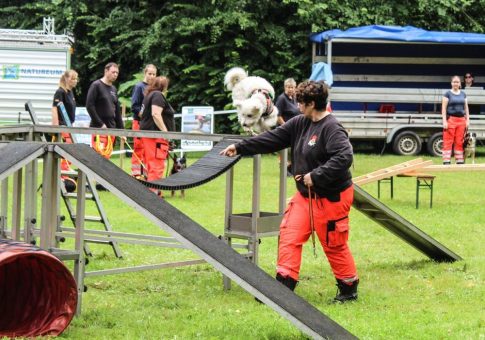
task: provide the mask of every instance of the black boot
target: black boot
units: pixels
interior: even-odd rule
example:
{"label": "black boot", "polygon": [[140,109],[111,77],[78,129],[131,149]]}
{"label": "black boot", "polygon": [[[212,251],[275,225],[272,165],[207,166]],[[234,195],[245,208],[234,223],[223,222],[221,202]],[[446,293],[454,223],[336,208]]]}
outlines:
{"label": "black boot", "polygon": [[285,277],[278,273],[276,277],[276,280],[280,282],[287,287],[293,292],[298,282],[289,276]]}
{"label": "black boot", "polygon": [[333,302],[337,303],[338,302],[343,303],[348,301],[357,300],[358,296],[357,289],[359,283],[359,279],[353,281],[351,285],[348,284],[342,280],[338,279],[337,278],[337,283],[338,291],[336,296],[333,301]]}
{"label": "black boot", "polygon": [[[298,282],[290,277],[283,277],[282,275],[278,274],[277,273],[276,280],[280,282],[287,287],[293,292]],[[262,303],[262,301],[255,297],[254,299],[259,303]]]}

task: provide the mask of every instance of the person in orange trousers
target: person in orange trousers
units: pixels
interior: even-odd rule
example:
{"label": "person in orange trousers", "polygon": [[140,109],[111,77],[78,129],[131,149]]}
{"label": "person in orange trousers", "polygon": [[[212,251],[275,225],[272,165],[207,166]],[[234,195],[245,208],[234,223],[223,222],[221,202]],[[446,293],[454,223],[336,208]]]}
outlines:
{"label": "person in orange trousers", "polygon": [[[140,131],[140,119],[139,115],[144,99],[144,92],[147,87],[157,75],[157,70],[154,64],[147,64],[144,69],[144,76],[143,81],[138,82],[133,89],[131,100],[131,109],[133,113],[132,130],[135,131]],[[145,161],[144,160],[143,144],[141,138],[133,137],[133,154],[131,160],[131,175],[137,178],[143,176],[142,165]]]}
{"label": "person in orange trousers", "polygon": [[468,127],[470,122],[469,111],[466,95],[461,89],[461,84],[460,77],[456,75],[451,78],[451,90],[449,90],[443,95],[442,104],[443,134],[443,141],[442,156],[443,164],[447,165],[451,164],[451,156],[453,151],[455,158],[456,164],[464,164],[464,151],[463,144],[465,132]]}
{"label": "person in orange trousers", "polygon": [[289,203],[280,226],[280,236],[276,274],[276,279],[293,291],[299,279],[303,245],[316,234],[324,251],[337,282],[338,292],[333,301],[341,303],[358,299],[357,289],[359,282],[356,266],[348,244],[348,239],[350,227],[349,214],[353,199],[353,184],[350,169],[353,159],[353,153],[347,132],[327,108],[328,88],[324,82],[306,81],[299,84],[296,90],[296,97],[302,114],[295,117],[274,129],[231,145],[221,152],[222,155],[233,156],[237,154],[248,155],[274,152],[291,147],[292,168],[291,172],[295,174],[296,192]]}
{"label": "person in orange trousers", "polygon": [[[159,131],[167,132],[175,130],[174,111],[164,95],[168,91],[169,79],[165,77],[156,77],[147,87],[145,91],[145,96],[140,113],[140,130]],[[169,141],[163,138],[144,138],[142,140],[147,171],[147,181],[153,181],[162,178],[164,174],[165,162],[168,156],[169,148]],[[161,191],[151,190],[163,197]]]}

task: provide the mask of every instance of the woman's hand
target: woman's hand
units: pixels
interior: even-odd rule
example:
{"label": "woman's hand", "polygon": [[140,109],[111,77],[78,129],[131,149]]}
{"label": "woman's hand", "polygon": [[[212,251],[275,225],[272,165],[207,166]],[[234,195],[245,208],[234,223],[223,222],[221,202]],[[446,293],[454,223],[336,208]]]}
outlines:
{"label": "woman's hand", "polygon": [[448,125],[446,120],[443,120],[443,128],[445,131],[448,127]]}
{"label": "woman's hand", "polygon": [[296,181],[303,181],[303,184],[308,187],[314,186],[313,185],[313,184],[310,173],[305,174],[307,175],[297,175],[294,177]]}
{"label": "woman's hand", "polygon": [[237,151],[235,145],[236,144],[232,144],[230,145],[220,152],[220,155],[229,156],[229,157],[233,157],[237,155]]}
{"label": "woman's hand", "polygon": [[313,184],[310,173],[306,173],[308,174],[304,175],[303,180],[304,184],[308,187],[312,187],[313,185]]}

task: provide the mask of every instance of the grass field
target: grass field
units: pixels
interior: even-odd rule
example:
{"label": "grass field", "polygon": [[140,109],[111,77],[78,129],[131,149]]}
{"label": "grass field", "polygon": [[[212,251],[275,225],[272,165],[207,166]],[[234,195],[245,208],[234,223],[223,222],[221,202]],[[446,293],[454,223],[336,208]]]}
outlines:
{"label": "grass field", "polygon": [[[300,282],[295,292],[358,337],[364,339],[485,339],[484,286],[485,261],[483,248],[485,220],[484,172],[436,173],[433,208],[429,208],[429,192],[422,189],[420,209],[415,209],[415,178],[395,178],[394,200],[390,199],[387,185],[381,191],[381,201],[465,259],[455,263],[435,263],[354,209],[351,213],[351,228],[350,245],[356,261],[361,281],[358,302],[341,305],[329,304],[336,292],[335,282],[322,249],[317,248],[317,259],[313,256],[310,242],[305,246]],[[61,338],[76,339],[306,339],[304,335],[288,321],[266,306],[256,303],[252,297],[237,285],[227,292],[223,290],[221,274],[207,264],[194,266],[126,274],[86,278],[87,292],[83,296],[82,315],[74,320]],[[223,235],[225,175],[205,185],[186,191],[186,198],[166,198],[169,202],[214,234]],[[196,258],[189,250],[123,245],[124,259],[116,259],[110,248],[100,245],[91,245],[94,255],[87,267],[89,271],[101,269]],[[114,230],[159,235],[165,235],[159,229],[110,193],[101,192],[102,200]],[[263,186],[261,203],[263,211],[277,211],[278,161],[276,155],[263,156],[262,167]],[[252,159],[243,159],[235,168],[235,212],[250,212]],[[356,154],[352,175],[356,176],[415,158],[390,155]],[[263,238],[261,245],[260,267],[274,276],[276,252],[276,238]],[[377,183],[362,186],[372,195],[377,196]],[[485,149],[480,149],[478,163],[485,163]],[[288,178],[288,196],[294,193],[294,183]],[[439,159],[428,158],[439,164]]]}

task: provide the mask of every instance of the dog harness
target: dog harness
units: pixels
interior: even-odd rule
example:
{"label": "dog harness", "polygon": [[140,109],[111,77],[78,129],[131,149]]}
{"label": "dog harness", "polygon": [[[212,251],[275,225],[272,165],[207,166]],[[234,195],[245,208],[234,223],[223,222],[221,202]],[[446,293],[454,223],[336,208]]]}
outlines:
{"label": "dog harness", "polygon": [[250,96],[257,93],[261,93],[266,97],[266,101],[267,107],[266,105],[266,110],[262,115],[262,117],[266,117],[270,115],[272,112],[274,107],[273,100],[273,99],[269,91],[262,89],[255,89],[251,94]]}

